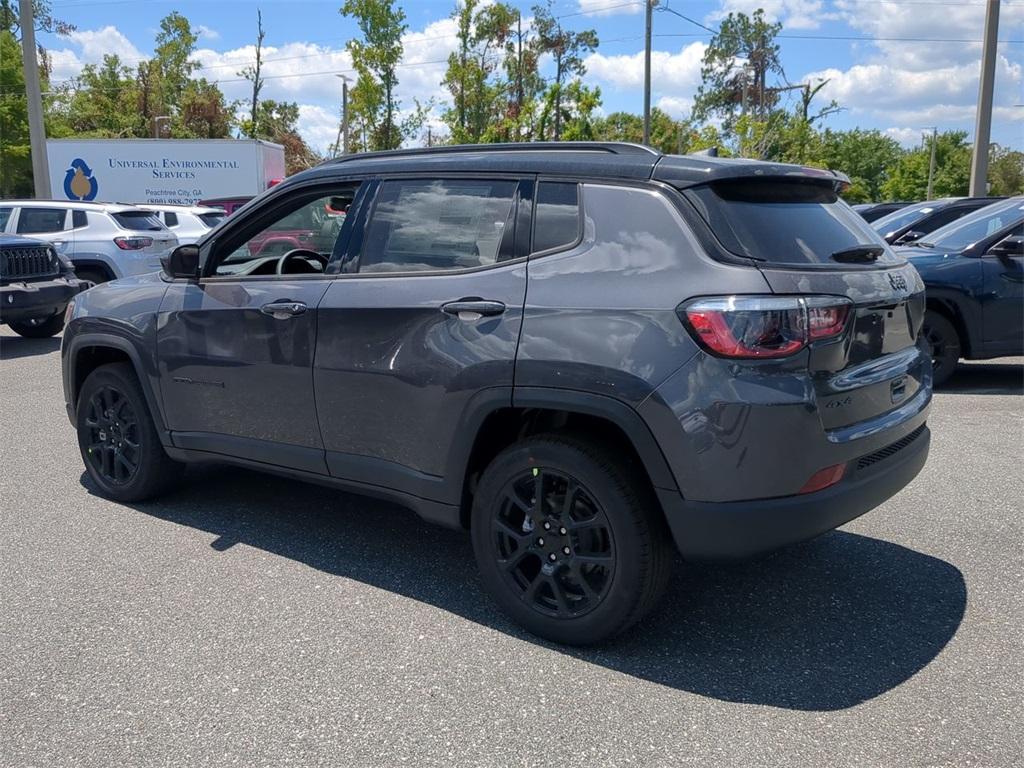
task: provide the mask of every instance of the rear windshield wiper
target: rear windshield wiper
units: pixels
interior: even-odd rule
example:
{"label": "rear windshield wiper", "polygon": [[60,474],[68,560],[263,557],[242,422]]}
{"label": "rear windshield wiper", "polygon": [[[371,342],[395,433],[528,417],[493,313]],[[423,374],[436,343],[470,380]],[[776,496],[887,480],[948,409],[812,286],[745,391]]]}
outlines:
{"label": "rear windshield wiper", "polygon": [[866,262],[874,262],[884,251],[884,247],[877,245],[866,244],[855,246],[837,251],[831,254],[831,258],[836,261],[849,263]]}

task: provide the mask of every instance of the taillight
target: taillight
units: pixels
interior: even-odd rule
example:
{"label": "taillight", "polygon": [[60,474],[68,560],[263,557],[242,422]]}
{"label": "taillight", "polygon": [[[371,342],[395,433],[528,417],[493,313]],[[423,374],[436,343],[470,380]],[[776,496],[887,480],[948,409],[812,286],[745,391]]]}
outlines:
{"label": "taillight", "polygon": [[153,239],[149,237],[139,236],[128,237],[121,236],[113,238],[115,243],[121,250],[140,250],[149,247],[153,244]]}
{"label": "taillight", "polygon": [[765,359],[786,357],[800,351],[809,343],[838,337],[844,331],[851,304],[848,300],[838,297],[731,296],[696,300],[680,308],[680,316],[698,342],[711,353],[725,357],[747,359]]}

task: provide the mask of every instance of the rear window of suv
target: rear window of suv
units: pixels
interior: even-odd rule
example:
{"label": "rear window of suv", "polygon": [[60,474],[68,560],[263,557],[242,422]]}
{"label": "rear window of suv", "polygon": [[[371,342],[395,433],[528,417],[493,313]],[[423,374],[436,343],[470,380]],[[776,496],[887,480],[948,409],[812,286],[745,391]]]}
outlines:
{"label": "rear window of suv", "polygon": [[[805,182],[743,179],[719,182],[692,187],[684,192],[722,245],[734,255],[774,264],[833,264],[833,253],[860,246],[883,246],[882,241],[870,226],[838,196],[831,186]],[[879,263],[891,263],[896,260],[887,248],[876,258]]]}
{"label": "rear window of suv", "polygon": [[138,231],[157,231],[165,228],[156,213],[144,211],[125,211],[111,214],[118,226],[123,229]]}

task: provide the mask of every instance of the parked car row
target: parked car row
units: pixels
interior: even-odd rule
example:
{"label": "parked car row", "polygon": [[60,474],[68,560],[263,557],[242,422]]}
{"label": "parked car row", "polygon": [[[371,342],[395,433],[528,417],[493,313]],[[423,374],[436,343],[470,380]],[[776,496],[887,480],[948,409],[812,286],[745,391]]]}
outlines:
{"label": "parked car row", "polygon": [[72,296],[92,285],[159,270],[161,255],[180,244],[194,243],[222,221],[226,214],[223,209],[213,207],[27,200],[0,201],[0,321],[24,336],[41,337],[55,335],[63,326],[64,308]]}

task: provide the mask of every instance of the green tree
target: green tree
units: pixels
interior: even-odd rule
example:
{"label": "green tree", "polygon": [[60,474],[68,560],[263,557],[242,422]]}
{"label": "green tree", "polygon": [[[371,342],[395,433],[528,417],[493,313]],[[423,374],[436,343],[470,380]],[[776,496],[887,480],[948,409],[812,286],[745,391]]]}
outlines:
{"label": "green tree", "polygon": [[10,29],[1,29],[0,34],[0,197],[30,197],[33,193],[33,185],[26,96],[20,45]]}
{"label": "green tree", "polygon": [[1024,152],[1014,150],[995,144],[990,149],[988,180],[990,185],[989,194],[994,195],[1019,195],[1024,194]]}
{"label": "green tree", "polygon": [[[625,112],[614,112],[596,121],[595,132],[597,138],[606,141],[623,141],[637,143],[643,143],[643,119],[642,115]],[[681,140],[686,143],[684,134],[688,126],[684,123],[675,121],[661,109],[654,107],[651,112],[650,146],[666,153],[675,153],[679,151]]]}
{"label": "green tree", "polygon": [[854,129],[845,131],[826,129],[821,136],[821,161],[823,166],[846,174],[851,180],[851,187],[844,193],[844,197],[851,202],[883,201],[883,186],[888,178],[890,170],[895,167],[902,155],[902,150],[896,141],[877,130]]}
{"label": "green tree", "polygon": [[163,105],[174,115],[179,111],[187,85],[200,65],[190,59],[194,52],[197,38],[187,18],[175,11],[163,18],[160,23],[160,28],[157,34],[154,60],[158,68]]}
{"label": "green tree", "polygon": [[561,121],[561,139],[568,141],[591,141],[597,138],[594,112],[601,104],[600,88],[587,88],[580,79],[575,79],[563,88],[564,92],[556,108],[560,108],[562,112]]}
{"label": "green tree", "polygon": [[340,11],[342,15],[354,18],[362,34],[362,40],[350,40],[346,47],[351,55],[358,80],[350,95],[350,107],[355,127],[356,143],[364,149],[379,150],[399,148],[404,140],[415,134],[422,125],[426,110],[418,104],[413,114],[403,120],[399,120],[400,103],[395,93],[398,83],[396,69],[402,58],[402,36],[407,29],[404,11],[394,7],[394,0],[346,0]]}
{"label": "green tree", "polygon": [[544,87],[544,82],[539,73],[540,50],[530,24],[524,25],[521,12],[513,8],[514,20],[509,25],[509,31],[504,43],[505,50],[503,66],[507,83],[505,112],[502,123],[495,131],[499,140],[508,141],[528,141],[532,136],[537,100]]}
{"label": "green tree", "polygon": [[254,128],[253,137],[267,140],[284,145],[285,151],[286,174],[290,175],[318,164],[323,158],[308,146],[298,133],[299,107],[295,102],[279,102],[269,99],[265,99],[259,102]]}
{"label": "green tree", "polygon": [[[937,135],[935,142],[936,158],[932,197],[963,196],[968,193],[970,170],[970,146],[966,141],[966,131],[947,131]],[[926,198],[932,137],[929,136],[923,147],[902,154],[880,189],[884,198],[891,200],[922,200]]]}
{"label": "green tree", "polygon": [[[561,140],[563,112],[562,103],[563,95],[569,95],[564,85],[573,78],[581,78],[586,72],[583,57],[597,48],[599,43],[597,35],[593,29],[578,31],[567,30],[562,27],[559,18],[553,14],[553,0],[547,0],[547,5],[534,5],[533,10],[537,49],[539,54],[551,54],[555,67],[555,76],[545,95],[545,101],[550,103],[545,112],[554,118],[550,122],[550,138],[556,141]],[[547,131],[541,131],[540,139],[546,138]]]}
{"label": "green tree", "polygon": [[500,124],[503,118],[501,97],[506,90],[506,84],[493,78],[500,67],[500,60],[495,54],[503,48],[517,14],[513,8],[501,2],[480,7],[480,0],[460,0],[451,16],[457,21],[458,48],[450,54],[444,84],[452,95],[452,106],[444,112],[443,119],[449,129],[453,143],[474,143],[495,138],[501,133]]}
{"label": "green tree", "polygon": [[184,138],[213,139],[230,137],[235,115],[226,103],[223,94],[217,85],[201,78],[189,82],[183,91],[178,120],[178,136]]}
{"label": "green tree", "polygon": [[90,64],[85,65],[73,85],[50,103],[48,132],[53,131],[64,135],[126,138],[147,135],[145,123],[137,111],[138,87],[132,69],[124,65],[117,55],[107,54],[100,65]]}
{"label": "green tree", "polygon": [[780,58],[780,49],[775,39],[782,27],[780,23],[770,23],[765,20],[763,9],[759,9],[751,16],[737,12],[731,13],[721,22],[718,32],[713,36],[704,54],[701,73],[702,83],[696,97],[693,113],[695,118],[702,121],[712,117],[721,117],[726,133],[731,133],[739,112],[749,112],[760,121],[766,121],[779,100],[781,91],[768,83],[770,74],[784,80],[784,73]]}

